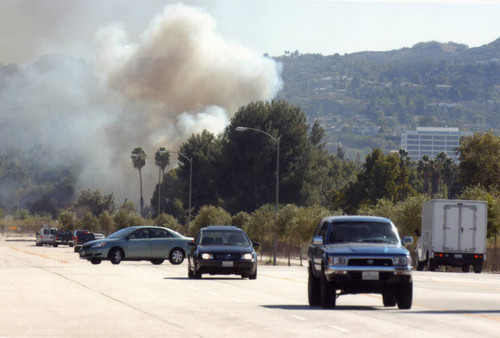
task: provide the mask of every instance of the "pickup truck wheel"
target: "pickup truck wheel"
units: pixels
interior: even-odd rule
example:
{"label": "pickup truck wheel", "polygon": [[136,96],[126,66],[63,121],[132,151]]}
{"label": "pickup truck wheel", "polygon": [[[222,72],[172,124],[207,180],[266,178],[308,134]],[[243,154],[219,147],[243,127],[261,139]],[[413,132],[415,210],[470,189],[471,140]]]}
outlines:
{"label": "pickup truck wheel", "polygon": [[422,261],[418,260],[417,263],[417,271],[423,271],[424,267],[425,261]]}
{"label": "pickup truck wheel", "polygon": [[413,287],[412,282],[408,283],[404,283],[399,285],[397,291],[397,300],[398,308],[401,309],[410,309],[412,305],[412,301]]}
{"label": "pickup truck wheel", "polygon": [[164,259],[151,259],[151,263],[154,265],[159,265],[163,263],[164,261]]}
{"label": "pickup truck wheel", "polygon": [[474,272],[477,273],[481,273],[482,271],[482,263],[477,263],[479,264],[474,264],[473,267]]}
{"label": "pickup truck wheel", "polygon": [[92,264],[97,265],[101,263],[101,259],[97,258],[92,258],[90,261]]}
{"label": "pickup truck wheel", "polygon": [[322,274],[320,281],[321,299],[320,298],[321,306],[324,308],[335,308],[336,302],[336,290],[332,287],[331,283],[329,283],[324,275],[323,271]]}
{"label": "pickup truck wheel", "polygon": [[311,267],[309,267],[308,288],[308,295],[309,305],[312,306],[320,306],[321,304],[321,289],[320,280],[316,277],[314,275]]}
{"label": "pickup truck wheel", "polygon": [[175,248],[170,252],[169,259],[170,263],[174,265],[178,265],[182,263],[185,257],[184,251],[183,250],[179,248]]}
{"label": "pickup truck wheel", "polygon": [[389,307],[396,306],[397,302],[396,296],[393,290],[387,290],[382,292],[383,304],[385,307]]}
{"label": "pickup truck wheel", "polygon": [[75,253],[78,252],[78,249],[75,245],[74,250]]}
{"label": "pickup truck wheel", "polygon": [[58,247],[58,245],[59,244],[55,243],[54,242],[53,247]]}
{"label": "pickup truck wheel", "polygon": [[110,252],[109,254],[109,258],[111,262],[111,263],[115,265],[120,264],[123,258],[123,255],[121,250],[117,248],[113,248]]}

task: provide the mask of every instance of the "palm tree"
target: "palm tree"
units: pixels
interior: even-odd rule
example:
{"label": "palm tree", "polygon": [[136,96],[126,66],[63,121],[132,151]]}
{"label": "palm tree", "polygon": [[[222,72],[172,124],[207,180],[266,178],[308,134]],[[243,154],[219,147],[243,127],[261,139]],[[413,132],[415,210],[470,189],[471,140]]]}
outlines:
{"label": "palm tree", "polygon": [[161,213],[161,180],[162,182],[161,178],[164,177],[164,173],[166,168],[169,164],[170,157],[170,153],[163,147],[159,147],[161,148],[155,153],[155,163],[159,168],[159,173],[158,194],[158,215],[162,214]]}
{"label": "palm tree", "polygon": [[146,160],[146,154],[144,150],[140,147],[134,148],[131,154],[132,163],[134,167],[134,168],[138,169],[140,177],[140,206],[141,216],[143,216],[143,206],[144,204],[142,186],[142,174],[141,169],[145,166]]}

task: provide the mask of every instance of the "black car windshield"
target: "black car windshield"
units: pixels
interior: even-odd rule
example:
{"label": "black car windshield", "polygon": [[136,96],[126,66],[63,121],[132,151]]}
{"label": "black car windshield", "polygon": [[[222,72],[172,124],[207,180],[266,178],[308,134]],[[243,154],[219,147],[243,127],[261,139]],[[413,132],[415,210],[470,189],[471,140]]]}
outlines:
{"label": "black car windshield", "polygon": [[399,241],[398,237],[390,223],[378,222],[346,222],[344,223],[334,223],[331,227],[327,243],[347,243],[351,242],[366,243],[384,243],[397,244]]}
{"label": "black car windshield", "polygon": [[247,236],[242,231],[224,230],[225,231],[208,230],[201,233],[198,239],[198,245],[220,245],[243,246],[252,246]]}

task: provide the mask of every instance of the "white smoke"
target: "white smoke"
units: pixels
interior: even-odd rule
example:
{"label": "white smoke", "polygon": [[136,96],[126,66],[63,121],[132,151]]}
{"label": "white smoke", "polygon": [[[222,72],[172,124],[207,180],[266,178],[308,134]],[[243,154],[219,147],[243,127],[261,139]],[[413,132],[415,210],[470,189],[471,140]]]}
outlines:
{"label": "white smoke", "polygon": [[[113,192],[118,200],[125,198],[132,199],[138,207],[138,174],[131,164],[130,151],[140,145],[150,157],[161,145],[174,152],[190,136],[205,129],[217,134],[224,129],[237,109],[253,101],[272,99],[281,87],[279,71],[274,61],[223,38],[216,32],[216,23],[210,15],[203,10],[183,5],[165,6],[162,13],[153,18],[137,41],[131,41],[125,25],[121,23],[112,23],[96,30],[95,64],[60,56],[51,56],[30,64],[0,84],[0,103],[5,104],[0,125],[3,139],[10,143],[27,147],[36,143],[67,150],[81,155],[86,165],[80,178],[82,187],[102,190],[106,193]],[[142,170],[144,182],[144,200],[148,203],[157,179],[154,161],[150,159]]]}

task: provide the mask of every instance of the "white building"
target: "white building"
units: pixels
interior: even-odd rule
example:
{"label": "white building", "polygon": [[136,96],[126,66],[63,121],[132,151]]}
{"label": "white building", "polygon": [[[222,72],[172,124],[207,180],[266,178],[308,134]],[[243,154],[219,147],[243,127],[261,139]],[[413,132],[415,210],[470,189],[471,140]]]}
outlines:
{"label": "white building", "polygon": [[418,127],[417,130],[407,130],[402,132],[401,137],[401,148],[406,150],[413,161],[419,161],[423,155],[427,155],[432,158],[435,158],[440,152],[444,152],[458,163],[458,154],[455,153],[455,149],[459,146],[459,139],[463,136],[469,136],[473,134],[472,132],[462,132],[457,128]]}

